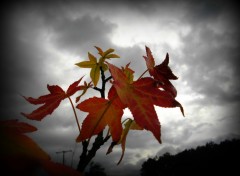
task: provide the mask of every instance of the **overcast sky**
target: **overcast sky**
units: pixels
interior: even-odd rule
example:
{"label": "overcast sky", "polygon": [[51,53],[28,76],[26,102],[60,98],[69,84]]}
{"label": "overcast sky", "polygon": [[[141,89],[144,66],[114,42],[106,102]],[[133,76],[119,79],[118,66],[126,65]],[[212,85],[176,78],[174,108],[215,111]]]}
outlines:
{"label": "overcast sky", "polygon": [[[39,122],[28,120],[20,115],[20,111],[28,113],[36,108],[25,101],[20,95],[36,97],[48,93],[46,86],[56,84],[65,89],[73,82],[82,76],[89,73],[89,69],[80,69],[73,64],[87,59],[87,52],[98,54],[93,46],[98,46],[105,50],[109,48],[114,48],[116,54],[120,55],[121,59],[114,59],[110,62],[119,66],[124,66],[131,60],[131,67],[136,71],[135,75],[136,79],[146,68],[145,62],[142,56],[145,55],[145,45],[151,48],[156,64],[160,64],[168,51],[170,58],[170,66],[179,79],[172,82],[178,91],[177,100],[184,106],[186,117],[182,117],[181,113],[178,108],[168,109],[156,108],[162,127],[162,142],[161,146],[149,131],[131,131],[128,135],[125,156],[120,166],[115,166],[121,154],[120,146],[116,147],[110,155],[105,154],[110,143],[108,143],[98,151],[94,161],[99,162],[105,167],[108,174],[113,176],[128,175],[138,175],[142,164],[149,157],[159,156],[165,152],[176,153],[185,149],[205,144],[211,141],[218,142],[226,139],[239,138],[240,113],[239,104],[240,100],[239,41],[239,23],[236,4],[228,3],[221,1],[163,1],[105,1],[101,2],[87,1],[83,3],[75,1],[52,1],[52,3],[39,3],[34,1],[34,3],[17,3],[7,4],[1,11],[2,15],[1,60],[1,115],[3,119],[19,119],[35,125],[39,130],[31,135],[34,140],[51,155],[53,160],[61,162],[62,156],[54,153],[63,150],[75,150],[72,165],[76,166],[81,150],[81,144],[75,144],[78,131],[70,105],[67,100],[63,101],[57,110],[51,115]],[[84,98],[91,96],[99,96],[98,92],[91,91]],[[65,155],[67,164],[71,164],[71,153]],[[78,112],[81,123],[87,113]],[[124,117],[132,117],[126,109]],[[84,80],[89,80],[86,75]]]}

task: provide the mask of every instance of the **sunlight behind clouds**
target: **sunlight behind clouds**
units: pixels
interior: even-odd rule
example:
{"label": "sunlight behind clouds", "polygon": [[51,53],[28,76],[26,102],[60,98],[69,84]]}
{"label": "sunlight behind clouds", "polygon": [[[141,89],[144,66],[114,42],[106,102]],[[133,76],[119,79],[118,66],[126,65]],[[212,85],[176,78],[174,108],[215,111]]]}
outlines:
{"label": "sunlight behind clouds", "polygon": [[180,36],[184,36],[188,34],[191,30],[190,26],[181,25],[177,22],[172,22],[171,25],[166,26],[164,25],[165,21],[157,23],[151,20],[145,19],[138,20],[136,19],[131,19],[128,21],[128,25],[125,25],[123,21],[118,22],[118,27],[116,27],[112,34],[111,39],[114,44],[121,47],[131,47],[135,45],[140,45],[148,43],[150,43],[153,45],[162,45],[166,44],[168,45],[173,49],[178,49],[184,46]]}

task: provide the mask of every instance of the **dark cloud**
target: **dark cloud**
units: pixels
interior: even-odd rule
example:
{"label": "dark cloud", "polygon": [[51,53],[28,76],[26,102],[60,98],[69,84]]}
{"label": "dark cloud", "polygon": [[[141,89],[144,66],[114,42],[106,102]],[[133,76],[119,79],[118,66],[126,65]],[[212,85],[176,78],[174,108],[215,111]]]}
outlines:
{"label": "dark cloud", "polygon": [[24,88],[38,86],[37,75],[39,70],[34,58],[38,57],[41,52],[41,48],[35,45],[34,41],[25,42],[18,34],[18,27],[15,22],[17,22],[15,18],[14,12],[14,8],[9,8],[9,11],[5,11],[3,23],[3,29],[0,33],[4,36],[0,39],[2,43],[1,48],[2,53],[1,58],[1,76],[2,80],[1,92],[3,92],[2,97],[3,101],[1,101],[1,115],[5,117],[2,118],[16,118],[19,104],[22,102],[19,100],[21,92]]}
{"label": "dark cloud", "polygon": [[88,47],[92,46],[93,42],[97,46],[100,44],[104,44],[104,43],[109,45],[109,39],[107,38],[107,34],[111,33],[111,32],[113,25],[104,23],[100,18],[93,18],[87,15],[81,18],[74,21],[74,22],[70,21],[64,22],[58,26],[55,26],[56,32],[58,36],[55,42],[57,46],[59,46],[64,49],[75,48],[76,46],[78,50],[84,48],[83,45],[88,45]]}
{"label": "dark cloud", "polygon": [[221,14],[215,13],[211,15],[211,21],[207,18],[199,24],[193,25],[192,33],[191,33],[186,37],[184,39],[186,46],[184,50],[185,56],[184,60],[190,66],[187,72],[182,76],[188,79],[194,90],[202,94],[207,97],[208,101],[207,103],[213,104],[219,103],[223,103],[235,101],[239,101],[239,94],[238,92],[239,86],[236,82],[239,77],[239,71],[238,67],[239,63],[239,55],[237,54],[239,49],[239,34],[237,30],[235,25],[237,21],[232,21],[231,17],[233,17],[234,13],[226,18],[223,11]]}
{"label": "dark cloud", "polygon": [[[52,41],[60,50],[64,50],[68,52],[80,53],[90,48],[94,45],[103,47],[107,47],[111,45],[108,36],[112,31],[112,29],[116,26],[97,17],[92,17],[87,14],[80,17],[76,19],[66,18],[62,17],[60,20],[56,20],[57,16],[53,16],[50,20],[48,17],[45,18],[46,24],[50,29],[52,29],[51,33],[53,33]],[[57,13],[60,14],[60,12]]]}

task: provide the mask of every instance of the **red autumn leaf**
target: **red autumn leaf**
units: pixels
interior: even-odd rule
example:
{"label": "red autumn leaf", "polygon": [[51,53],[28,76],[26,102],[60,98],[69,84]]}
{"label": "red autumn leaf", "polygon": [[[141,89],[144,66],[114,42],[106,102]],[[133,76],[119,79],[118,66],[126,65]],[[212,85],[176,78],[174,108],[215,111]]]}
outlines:
{"label": "red autumn leaf", "polygon": [[112,86],[109,90],[108,95],[108,99],[111,100],[115,100],[113,101],[111,102],[120,108],[123,109],[125,109],[127,106],[124,104],[123,104],[118,95],[114,86]]}
{"label": "red autumn leaf", "polygon": [[26,135],[23,133],[27,133],[36,131],[37,129],[33,126],[23,122],[18,122],[18,120],[7,120],[5,121],[0,121],[0,135],[1,139],[0,141],[1,149],[0,154],[1,152],[1,157],[18,157],[28,157],[34,159],[42,159],[49,160],[50,158],[47,153],[46,153],[30,138]]}
{"label": "red autumn leaf", "polygon": [[135,85],[136,88],[137,86],[136,91],[141,95],[148,96],[149,98],[149,100],[151,100],[153,104],[158,106],[166,108],[173,107],[179,107],[184,117],[184,113],[182,105],[176,100],[173,98],[172,94],[167,91],[159,89],[158,82],[155,80],[149,77],[145,77],[147,78],[142,78],[137,81],[136,81],[132,84]]}
{"label": "red autumn leaf", "polygon": [[147,56],[143,56],[146,62],[147,67],[149,71],[150,75],[154,77],[154,79],[158,80],[161,87],[162,88],[170,92],[175,98],[177,94],[177,92],[175,88],[171,83],[169,80],[171,79],[174,80],[178,79],[172,72],[172,71],[168,65],[169,63],[169,56],[167,52],[166,57],[164,61],[159,65],[155,66],[155,62],[150,49],[146,46],[146,52]]}
{"label": "red autumn leaf", "polygon": [[154,72],[155,61],[152,55],[150,48],[149,49],[146,45],[146,52],[147,56],[143,56],[146,62],[147,67],[151,76],[153,76]]}
{"label": "red autumn leaf", "polygon": [[53,86],[47,85],[48,91],[49,89],[50,94],[45,95],[38,97],[40,98],[24,97],[29,103],[36,105],[40,104],[44,104],[38,108],[31,113],[30,114],[22,113],[21,114],[29,119],[38,120],[40,121],[41,120],[46,116],[50,114],[60,105],[61,101],[68,97],[72,96],[74,94],[78,91],[83,89],[83,87],[78,85],[82,79],[83,77],[82,78],[70,85],[65,94],[62,88],[57,85],[51,85]]}
{"label": "red autumn leaf", "polygon": [[84,86],[78,86],[81,81],[83,77],[82,77],[77,81],[76,81],[70,85],[66,92],[66,96],[69,97],[76,93],[77,91],[85,89],[84,88]]}
{"label": "red autumn leaf", "polygon": [[175,100],[173,96],[169,93],[164,90],[158,89],[157,84],[155,79],[149,78],[142,78],[136,81],[134,81],[131,85],[128,81],[128,79],[122,70],[108,62],[108,66],[114,81],[113,84],[119,97],[123,104],[127,105],[131,112],[137,124],[147,130],[151,131],[157,140],[161,143],[160,123],[158,117],[154,108],[154,104],[163,107],[174,107],[178,106],[182,108],[181,104]]}
{"label": "red autumn leaf", "polygon": [[121,118],[123,114],[123,110],[117,106],[116,107],[116,103],[112,103],[115,101],[113,100],[107,100],[103,98],[94,97],[84,101],[77,105],[77,108],[85,112],[89,112],[89,113],[83,122],[80,134],[77,138],[77,142],[81,142],[82,141],[90,138],[94,135],[99,134],[106,126],[107,125],[109,126],[113,141],[117,141],[120,139],[122,131]]}
{"label": "red autumn leaf", "polygon": [[4,121],[0,121],[0,147],[1,145],[0,155],[1,171],[10,175],[39,175],[40,173],[39,171],[45,175],[58,176],[64,175],[75,176],[81,176],[81,174],[73,169],[69,167],[65,166],[61,164],[57,164],[51,161],[51,159],[47,153],[43,150],[28,136],[24,133],[29,133],[38,130],[33,126],[23,122],[19,122],[18,120],[6,120]]}
{"label": "red autumn leaf", "polygon": [[23,122],[18,122],[18,120],[14,119],[15,120],[10,120],[0,121],[0,126],[1,130],[6,132],[7,131],[12,133],[21,134],[26,133],[33,132],[37,130],[37,128],[33,126]]}

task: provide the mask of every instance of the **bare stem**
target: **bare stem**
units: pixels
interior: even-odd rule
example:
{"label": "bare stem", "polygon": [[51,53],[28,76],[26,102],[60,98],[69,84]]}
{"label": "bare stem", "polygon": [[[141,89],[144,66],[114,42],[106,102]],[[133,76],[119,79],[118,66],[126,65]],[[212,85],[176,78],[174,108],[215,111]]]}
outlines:
{"label": "bare stem", "polygon": [[142,73],[138,79],[138,80],[143,77],[143,76],[148,70],[149,69],[146,70]]}
{"label": "bare stem", "polygon": [[76,111],[74,107],[73,103],[70,97],[68,97],[69,100],[71,104],[75,117],[78,127],[79,131],[80,134],[80,127],[79,122],[77,116]]}

